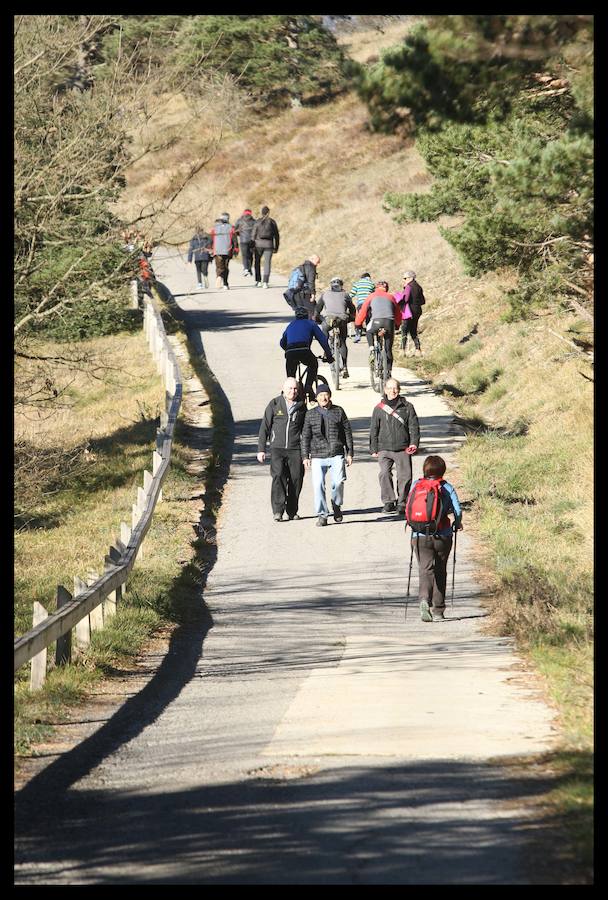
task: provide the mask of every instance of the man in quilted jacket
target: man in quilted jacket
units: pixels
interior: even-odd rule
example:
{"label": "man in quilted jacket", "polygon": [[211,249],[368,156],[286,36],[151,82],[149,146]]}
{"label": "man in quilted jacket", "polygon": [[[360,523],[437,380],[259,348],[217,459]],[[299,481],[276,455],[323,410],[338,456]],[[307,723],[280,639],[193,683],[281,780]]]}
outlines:
{"label": "man in quilted jacket", "polygon": [[342,509],[346,468],[352,464],[354,450],[351,424],[343,408],[332,403],[331,398],[331,390],[327,384],[320,384],[316,392],[317,406],[307,411],[301,437],[302,458],[306,469],[311,471],[315,511],[318,526],[326,526],[329,513],[325,492],[325,476],[331,472],[331,498],[334,520],[337,524],[343,521]]}

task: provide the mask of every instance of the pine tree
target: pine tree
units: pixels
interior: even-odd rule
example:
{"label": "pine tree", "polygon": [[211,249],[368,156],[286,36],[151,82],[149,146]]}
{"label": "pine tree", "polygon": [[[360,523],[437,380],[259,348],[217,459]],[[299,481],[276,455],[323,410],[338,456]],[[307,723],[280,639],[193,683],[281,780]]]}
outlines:
{"label": "pine tree", "polygon": [[562,303],[590,316],[593,271],[593,135],[592,16],[449,16],[432,18],[414,29],[401,47],[390,50],[374,68],[357,72],[358,89],[370,107],[372,123],[377,129],[414,133],[435,181],[429,194],[387,194],[386,202],[400,220],[434,220],[443,214],[463,214],[463,225],[441,231],[462,257],[466,272],[473,275],[511,265],[520,276],[518,288],[508,294],[511,318],[529,315],[540,305]]}

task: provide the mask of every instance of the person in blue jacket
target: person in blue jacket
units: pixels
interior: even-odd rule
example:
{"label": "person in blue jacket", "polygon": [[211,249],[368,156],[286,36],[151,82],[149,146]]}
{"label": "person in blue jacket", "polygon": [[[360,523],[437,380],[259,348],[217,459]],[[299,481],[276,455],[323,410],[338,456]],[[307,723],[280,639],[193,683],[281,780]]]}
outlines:
{"label": "person in blue jacket", "polygon": [[[425,458],[423,466],[424,479],[439,479],[442,505],[442,516],[434,533],[428,534],[412,531],[412,544],[419,567],[419,596],[421,621],[428,622],[444,619],[448,559],[452,546],[452,537],[453,531],[462,529],[462,511],[456,491],[453,486],[443,478],[446,470],[445,460],[441,456],[431,455]],[[414,491],[420,479],[412,484],[408,499]],[[450,514],[454,517],[453,525],[450,520]]]}
{"label": "person in blue jacket", "polygon": [[317,375],[318,365],[317,358],[311,350],[312,339],[316,339],[323,349],[327,361],[331,364],[334,360],[327,338],[321,329],[315,322],[308,318],[308,311],[303,307],[297,307],[295,311],[295,317],[286,328],[280,340],[280,346],[285,351],[286,373],[288,377],[295,377],[299,361],[307,366],[307,376],[304,388],[305,395],[312,401],[314,400],[313,383]]}

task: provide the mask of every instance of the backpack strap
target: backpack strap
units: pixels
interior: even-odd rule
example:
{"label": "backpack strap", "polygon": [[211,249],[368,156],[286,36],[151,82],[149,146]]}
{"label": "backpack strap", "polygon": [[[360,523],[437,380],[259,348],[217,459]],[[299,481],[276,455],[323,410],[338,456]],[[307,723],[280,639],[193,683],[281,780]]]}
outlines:
{"label": "backpack strap", "polygon": [[389,415],[393,416],[405,426],[405,422],[401,416],[394,410],[390,406],[386,405],[382,400],[378,404],[378,408],[379,408]]}

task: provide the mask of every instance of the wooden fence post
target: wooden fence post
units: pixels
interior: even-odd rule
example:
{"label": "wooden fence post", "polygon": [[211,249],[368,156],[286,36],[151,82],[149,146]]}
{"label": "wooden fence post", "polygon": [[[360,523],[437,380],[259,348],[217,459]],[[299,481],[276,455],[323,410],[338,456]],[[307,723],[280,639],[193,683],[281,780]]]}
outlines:
{"label": "wooden fence post", "polygon": [[[72,632],[68,632],[57,639],[56,646],[55,664],[60,665],[69,664],[71,661],[71,654]],[[61,585],[57,585],[57,599],[56,604],[58,610],[67,603],[72,600],[72,596],[68,590]]]}
{"label": "wooden fence post", "polygon": [[[90,645],[90,623],[89,616],[87,613],[75,626],[75,649],[82,652]],[[74,576],[74,597],[77,597],[86,590],[87,584],[77,576]]]}
{"label": "wooden fence post", "polygon": [[[117,607],[122,599],[122,586],[119,585],[114,591],[110,592],[105,602],[105,615],[108,620],[115,615]],[[108,573],[118,565],[122,558],[122,554],[117,547],[111,545],[104,561],[104,572]]]}
{"label": "wooden fence post", "polygon": [[[104,621],[103,601],[92,609],[89,614],[91,630],[99,630],[103,629]],[[100,578],[97,572],[89,572],[87,576],[87,587],[92,585]]]}
{"label": "wooden fence post", "polygon": [[[36,691],[42,688],[46,677],[47,653],[47,648],[42,649],[31,661],[30,691]],[[48,617],[48,613],[44,606],[37,601],[34,601],[33,614],[33,628]]]}

